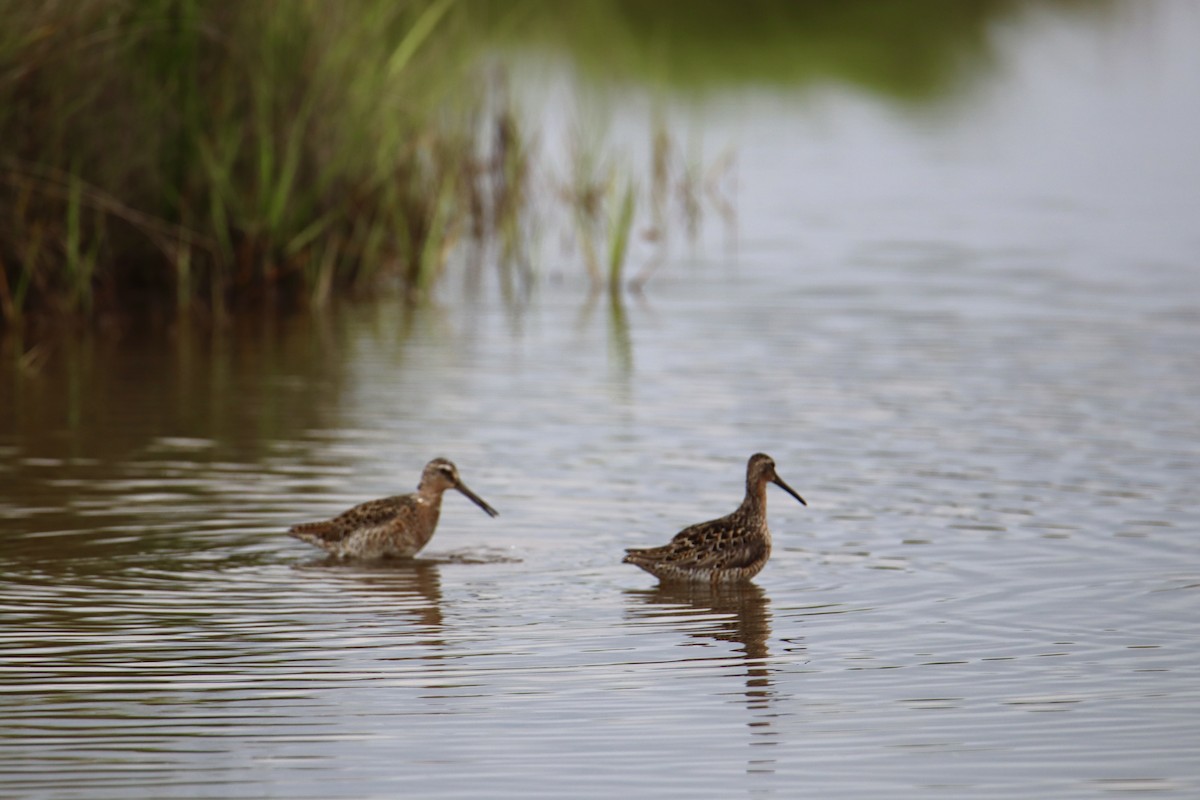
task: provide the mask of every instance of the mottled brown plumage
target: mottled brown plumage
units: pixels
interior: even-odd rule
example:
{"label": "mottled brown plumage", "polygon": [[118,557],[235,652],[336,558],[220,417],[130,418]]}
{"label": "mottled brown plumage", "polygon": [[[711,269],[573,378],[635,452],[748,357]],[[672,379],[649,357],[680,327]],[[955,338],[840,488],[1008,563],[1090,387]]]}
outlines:
{"label": "mottled brown plumage", "polygon": [[353,507],[330,520],[295,525],[288,531],[292,536],[325,550],[335,557],[361,559],[404,558],[413,556],[427,544],[434,532],[438,521],[443,493],[450,488],[457,489],[494,518],[499,513],[464,485],[453,462],[438,457],[427,464],[424,469],[418,490],[414,493],[369,501]]}
{"label": "mottled brown plumage", "polygon": [[774,461],[767,455],[759,453],[750,457],[747,467],[746,495],[738,509],[725,517],[687,527],[681,531],[666,545],[653,548],[629,548],[622,562],[634,564],[664,581],[705,581],[713,583],[733,583],[749,580],[765,566],[771,551],[771,538],[766,519],[766,483],[775,483],[805,505],[806,501],[777,475]]}

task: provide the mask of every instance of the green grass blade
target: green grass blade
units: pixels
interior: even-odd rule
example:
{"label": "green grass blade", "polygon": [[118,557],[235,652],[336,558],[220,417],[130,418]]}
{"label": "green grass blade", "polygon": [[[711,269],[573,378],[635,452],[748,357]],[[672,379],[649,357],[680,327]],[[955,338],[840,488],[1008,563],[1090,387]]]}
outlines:
{"label": "green grass blade", "polygon": [[439,0],[423,11],[407,34],[393,51],[387,63],[387,73],[391,78],[402,72],[422,44],[427,40],[439,21],[448,11],[454,0]]}
{"label": "green grass blade", "polygon": [[610,230],[609,265],[608,275],[610,293],[617,294],[620,290],[624,265],[636,206],[636,191],[633,180],[629,179],[626,186],[615,223]]}

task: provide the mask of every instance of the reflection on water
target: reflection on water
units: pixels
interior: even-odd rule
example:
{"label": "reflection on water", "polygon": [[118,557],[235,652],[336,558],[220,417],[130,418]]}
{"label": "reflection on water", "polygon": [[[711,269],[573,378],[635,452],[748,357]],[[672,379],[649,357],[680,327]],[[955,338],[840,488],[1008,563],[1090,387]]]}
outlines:
{"label": "reflection on water", "polygon": [[[618,380],[624,383],[632,379],[634,368],[634,352],[627,308],[627,300],[622,292],[604,292],[593,286],[580,305],[574,325],[577,331],[590,331],[596,323],[597,309],[604,308],[607,312],[605,321],[607,328],[607,351]],[[634,295],[639,302],[645,302],[640,295]]]}
{"label": "reflection on water", "polygon": [[[772,681],[772,665],[768,642],[771,636],[770,602],[765,592],[756,584],[727,585],[663,583],[650,590],[626,590],[626,596],[631,601],[627,614],[633,622],[651,621],[676,627],[683,638],[681,646],[706,646],[707,640],[734,645],[734,653],[744,676],[743,700],[752,718],[749,722],[753,746],[769,746],[777,743],[779,733],[773,729],[773,721],[779,714],[772,704],[778,692]],[[749,760],[748,772],[772,772],[774,761],[761,755]],[[679,660],[692,660],[695,656],[685,656]]]}
{"label": "reflection on water", "polygon": [[[331,574],[345,582],[355,595],[368,594],[386,603],[408,624],[436,635],[442,628],[442,597],[438,561],[425,558],[404,559],[391,563],[374,565],[342,561],[330,556],[295,566],[301,574],[319,571],[324,579]],[[437,646],[438,642],[433,640],[426,643]]]}
{"label": "reflection on water", "polygon": [[[1194,229],[1196,52],[1183,4],[1155,4],[1167,18],[1080,53],[1087,31],[1051,25],[1034,55],[1036,81],[1015,76],[967,120],[897,121],[846,96],[828,106],[829,131],[806,118],[743,157],[738,262],[698,250],[657,270],[646,301],[586,300],[586,287],[547,281],[525,305],[505,306],[486,291],[417,311],[383,301],[331,309],[325,316],[238,320],[227,330],[69,337],[24,360],[9,339],[0,383],[0,795],[18,797],[491,797],[732,796],[1081,798],[1132,793],[1185,799],[1199,795],[1196,645],[1200,388]],[[729,510],[729,480],[758,449],[773,453],[813,506],[772,502],[773,559],[751,586],[728,589],[662,587],[620,562],[621,551]],[[382,565],[325,563],[285,532],[295,521],[326,518],[366,499],[411,491],[420,467],[437,454],[454,459],[504,515],[492,521],[460,497],[447,497],[437,535],[417,561]],[[1068,110],[1088,109],[1088,135],[1046,125]],[[1133,77],[1098,86],[1062,59]],[[736,121],[772,129],[775,117]]]}

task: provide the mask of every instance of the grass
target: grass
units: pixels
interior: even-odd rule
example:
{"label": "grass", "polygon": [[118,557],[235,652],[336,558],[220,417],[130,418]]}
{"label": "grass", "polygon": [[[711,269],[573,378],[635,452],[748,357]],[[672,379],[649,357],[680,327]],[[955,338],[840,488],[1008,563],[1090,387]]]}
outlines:
{"label": "grass", "polygon": [[[498,73],[479,65],[505,50],[567,52],[584,75],[610,74],[672,89],[737,84],[847,82],[906,101],[931,96],[960,80],[964,63],[987,64],[987,26],[1033,0],[861,0],[845,3],[751,0],[747,3],[511,0],[90,0],[85,3],[0,0],[0,329],[17,326],[32,315],[68,314],[87,319],[150,305],[183,314],[218,313],[267,301],[320,306],[337,296],[397,289],[417,299],[429,295],[446,271],[449,256],[467,242],[496,244],[504,287],[533,278],[529,240],[539,195],[560,195],[592,282],[616,295],[624,284],[644,284],[649,268],[628,281],[625,270],[638,232],[660,242],[671,215],[681,216],[692,233],[707,202],[732,226],[737,216],[725,186],[733,161],[685,159],[661,121],[652,133],[650,164],[644,174],[624,165],[604,143],[579,141],[566,183],[535,184],[537,150]],[[1076,0],[1042,0],[1049,6],[1093,8]]]}
{"label": "grass", "polygon": [[321,304],[338,292],[369,291],[388,283],[419,295],[436,282],[447,251],[467,232],[481,233],[506,224],[495,217],[520,214],[521,174],[505,154],[490,160],[488,128],[514,124],[511,109],[500,108],[488,119],[472,51],[457,33],[468,15],[454,0],[364,0],[342,4],[303,0],[251,3],[191,0],[97,0],[81,5],[9,0],[0,6],[4,22],[0,45],[0,310],[8,324],[32,310],[89,313],[98,306],[120,306],[126,297],[173,297],[178,308],[217,307],[273,296]]}

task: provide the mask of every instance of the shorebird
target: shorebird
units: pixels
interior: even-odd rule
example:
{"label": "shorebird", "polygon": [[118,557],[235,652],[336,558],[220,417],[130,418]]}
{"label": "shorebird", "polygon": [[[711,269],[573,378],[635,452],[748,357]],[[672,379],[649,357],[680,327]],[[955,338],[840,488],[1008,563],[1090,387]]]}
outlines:
{"label": "shorebird", "polygon": [[734,583],[749,580],[765,566],[771,552],[771,539],[766,516],[766,483],[775,483],[805,505],[804,499],[777,475],[773,459],[766,454],[758,453],[750,457],[747,467],[746,495],[738,509],[724,517],[683,528],[667,545],[651,548],[629,548],[622,562],[637,565],[665,582],[672,581]]}
{"label": "shorebird", "polygon": [[369,501],[355,506],[329,520],[295,525],[288,531],[292,536],[323,549],[337,558],[367,559],[406,558],[413,556],[426,545],[433,535],[438,521],[443,493],[449,488],[455,488],[493,517],[499,513],[470,490],[462,481],[454,464],[443,458],[436,458],[425,465],[417,492]]}

